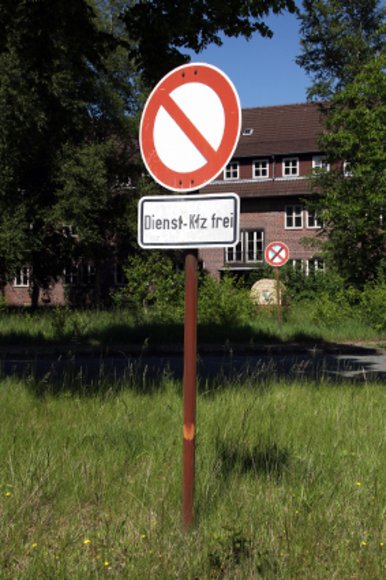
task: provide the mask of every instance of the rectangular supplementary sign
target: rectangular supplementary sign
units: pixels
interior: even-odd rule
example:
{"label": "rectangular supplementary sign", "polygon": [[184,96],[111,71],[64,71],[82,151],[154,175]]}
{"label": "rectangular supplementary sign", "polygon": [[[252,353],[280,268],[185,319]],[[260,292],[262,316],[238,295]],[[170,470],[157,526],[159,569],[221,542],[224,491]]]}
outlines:
{"label": "rectangular supplementary sign", "polygon": [[163,249],[174,249],[208,247],[222,247],[235,246],[239,240],[240,199],[238,195],[233,193],[220,194],[150,197],[140,199],[138,210],[138,243],[142,248]]}

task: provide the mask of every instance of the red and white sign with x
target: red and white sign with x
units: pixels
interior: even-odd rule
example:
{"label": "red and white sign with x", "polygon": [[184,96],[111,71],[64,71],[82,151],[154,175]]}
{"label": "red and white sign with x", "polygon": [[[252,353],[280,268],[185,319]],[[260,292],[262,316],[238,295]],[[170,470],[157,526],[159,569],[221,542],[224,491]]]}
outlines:
{"label": "red and white sign with x", "polygon": [[155,180],[169,190],[184,192],[194,191],[207,184],[220,173],[232,157],[239,138],[241,123],[241,111],[239,98],[236,89],[228,77],[217,68],[207,64],[191,63],[174,69],[161,80],[149,96],[142,115],[140,127],[140,144],[142,156],[148,171]]}
{"label": "red and white sign with x", "polygon": [[266,247],[265,252],[265,259],[268,264],[275,267],[280,267],[284,265],[288,261],[289,257],[289,250],[288,246],[284,243],[279,241],[276,241],[271,243]]}

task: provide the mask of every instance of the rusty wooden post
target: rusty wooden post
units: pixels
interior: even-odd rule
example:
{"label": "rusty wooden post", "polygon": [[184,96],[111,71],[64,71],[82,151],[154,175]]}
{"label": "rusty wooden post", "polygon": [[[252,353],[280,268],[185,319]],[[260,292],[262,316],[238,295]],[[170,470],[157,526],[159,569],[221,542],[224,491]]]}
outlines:
{"label": "rusty wooden post", "polygon": [[195,444],[196,422],[196,380],[197,358],[197,250],[188,250],[185,256],[185,312],[184,335],[184,365],[183,388],[183,525],[185,533],[189,530],[193,521],[193,512],[195,469]]}

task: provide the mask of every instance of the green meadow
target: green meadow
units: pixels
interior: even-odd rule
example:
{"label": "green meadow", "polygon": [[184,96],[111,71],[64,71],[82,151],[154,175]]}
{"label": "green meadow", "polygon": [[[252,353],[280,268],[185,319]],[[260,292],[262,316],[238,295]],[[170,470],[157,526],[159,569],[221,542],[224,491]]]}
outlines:
{"label": "green meadow", "polygon": [[54,384],[49,376],[39,381],[32,377],[25,380],[3,379],[0,386],[0,579],[172,578],[375,579],[386,577],[385,495],[386,489],[385,450],[385,387],[380,383],[318,382],[279,382],[246,375],[230,382],[217,380],[199,384],[197,426],[195,523],[189,534],[182,533],[181,516],[182,424],[182,384],[166,376],[157,383],[131,381],[107,383],[101,378],[93,384],[65,381]]}

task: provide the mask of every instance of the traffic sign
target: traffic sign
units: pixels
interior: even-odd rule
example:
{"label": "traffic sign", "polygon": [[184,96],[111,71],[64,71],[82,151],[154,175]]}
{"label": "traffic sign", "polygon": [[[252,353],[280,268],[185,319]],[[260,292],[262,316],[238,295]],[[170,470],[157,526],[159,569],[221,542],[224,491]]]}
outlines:
{"label": "traffic sign", "polygon": [[187,192],[196,190],[208,183],[220,173],[230,160],[238,142],[241,124],[241,111],[239,97],[233,84],[227,76],[218,68],[202,63],[191,63],[174,69],[161,80],[153,90],[147,101],[142,115],[140,127],[140,147],[143,160],[151,176],[164,187],[172,191]]}
{"label": "traffic sign", "polygon": [[142,198],[139,203],[138,212],[138,242],[141,247],[147,249],[168,249],[210,247],[224,247],[235,246],[239,240],[239,226],[240,200],[238,195],[233,193],[220,194],[195,195],[183,196],[150,196]]}
{"label": "traffic sign", "polygon": [[271,243],[266,247],[265,252],[265,259],[268,264],[275,267],[280,267],[284,265],[288,261],[289,257],[289,250],[288,246],[284,243],[279,241],[276,241]]}

